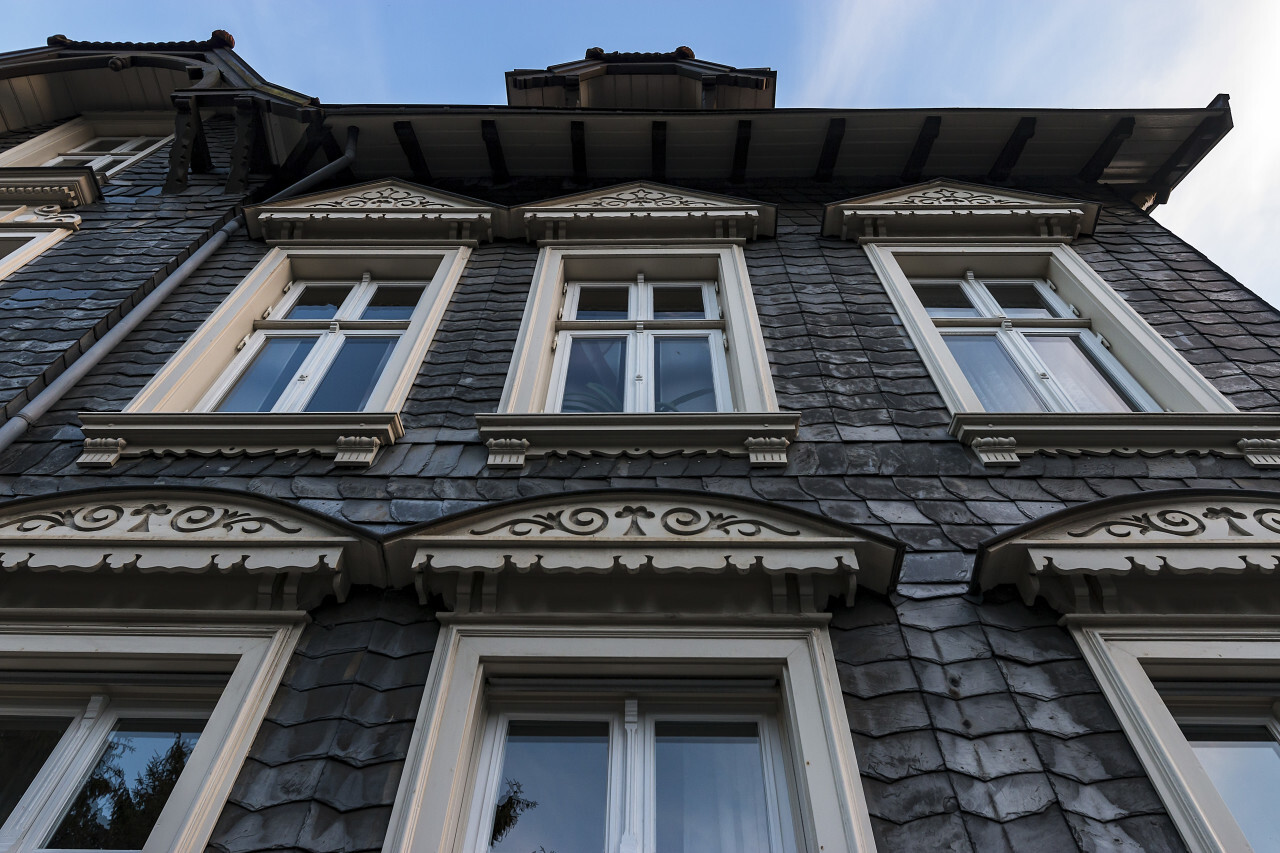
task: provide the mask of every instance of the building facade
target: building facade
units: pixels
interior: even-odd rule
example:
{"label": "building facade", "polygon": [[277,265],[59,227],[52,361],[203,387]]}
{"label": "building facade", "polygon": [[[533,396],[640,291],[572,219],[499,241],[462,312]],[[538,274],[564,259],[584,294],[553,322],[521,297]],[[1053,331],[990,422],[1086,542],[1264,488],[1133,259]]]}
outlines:
{"label": "building facade", "polygon": [[47,47],[0,56],[0,642],[0,850],[772,853],[835,851],[1231,851],[1280,849],[1267,783],[1280,778],[1280,594],[1280,315],[1149,215],[1232,126],[1226,96],[1187,110],[830,110],[774,108],[776,72],[707,63],[687,48],[646,55],[589,50],[581,61],[507,73],[508,106],[327,105],[259,78],[220,30],[205,42],[115,45],[52,37]]}

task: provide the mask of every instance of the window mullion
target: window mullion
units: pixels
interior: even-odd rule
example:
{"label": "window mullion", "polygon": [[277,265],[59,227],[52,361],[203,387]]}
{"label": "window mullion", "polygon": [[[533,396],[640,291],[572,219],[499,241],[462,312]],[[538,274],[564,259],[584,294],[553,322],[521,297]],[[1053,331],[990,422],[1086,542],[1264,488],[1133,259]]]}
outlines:
{"label": "window mullion", "polygon": [[1077,336],[1079,340],[1101,372],[1120,389],[1122,396],[1126,397],[1142,411],[1151,412],[1159,412],[1164,410],[1109,351],[1102,343],[1098,335],[1090,330],[1085,330]]}
{"label": "window mullion", "polygon": [[74,739],[67,743],[68,753],[52,770],[55,780],[46,791],[43,802],[15,853],[45,849],[44,841],[56,831],[59,822],[96,765],[119,716],[106,696],[96,695],[89,700],[85,711],[73,725],[76,729]]}
{"label": "window mullion", "polygon": [[1070,412],[1076,411],[1077,407],[1063,392],[1047,367],[1026,340],[1022,331],[1018,329],[1002,329],[997,332],[997,338],[1001,340],[1017,365],[1022,369],[1029,380],[1033,391],[1047,403],[1049,411]]}
{"label": "window mullion", "polygon": [[654,408],[652,333],[633,331],[627,334],[629,373],[628,391],[632,392],[625,410],[635,412],[652,412]]}
{"label": "window mullion", "polygon": [[271,412],[294,412],[302,410],[318,382],[327,370],[346,336],[343,332],[334,331],[318,332],[317,341],[301,364],[289,383],[272,408]]}

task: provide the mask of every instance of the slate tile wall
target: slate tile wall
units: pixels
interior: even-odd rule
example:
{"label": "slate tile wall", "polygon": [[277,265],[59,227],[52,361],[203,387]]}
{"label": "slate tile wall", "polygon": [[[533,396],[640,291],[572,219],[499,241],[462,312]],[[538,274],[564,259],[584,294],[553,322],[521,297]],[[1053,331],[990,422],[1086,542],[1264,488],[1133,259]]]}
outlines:
{"label": "slate tile wall", "polygon": [[217,853],[252,853],[256,851],[380,851],[432,657],[439,625],[410,592],[356,588],[342,606],[331,601],[312,613],[313,621],[306,629],[214,830],[208,850]]}

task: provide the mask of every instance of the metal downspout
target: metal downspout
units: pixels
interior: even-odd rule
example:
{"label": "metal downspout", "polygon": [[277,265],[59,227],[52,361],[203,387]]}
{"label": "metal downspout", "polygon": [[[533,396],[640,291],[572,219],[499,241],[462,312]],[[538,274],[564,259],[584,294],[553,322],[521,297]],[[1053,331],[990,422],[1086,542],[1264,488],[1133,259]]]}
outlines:
{"label": "metal downspout", "polygon": [[[244,214],[240,213],[213,235],[64,371],[0,427],[0,453],[7,449],[37,420],[49,411],[109,353],[147,318],[149,314],[225,243],[230,236],[245,224]],[[358,128],[349,125],[344,153],[338,158],[262,202],[270,203],[308,189],[354,163]]]}

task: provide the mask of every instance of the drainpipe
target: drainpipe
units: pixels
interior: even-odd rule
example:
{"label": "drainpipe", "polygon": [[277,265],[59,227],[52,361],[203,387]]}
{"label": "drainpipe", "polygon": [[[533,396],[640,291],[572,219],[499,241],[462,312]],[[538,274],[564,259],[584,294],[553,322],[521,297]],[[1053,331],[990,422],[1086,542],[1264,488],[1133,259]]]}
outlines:
{"label": "drainpipe", "polygon": [[[244,213],[240,213],[215,233],[75,361],[20,410],[0,427],[0,454],[5,450],[56,404],[108,354],[146,319],[154,309],[166,299],[245,223]],[[340,157],[272,196],[262,203],[270,203],[306,190],[354,163],[358,128],[350,125],[347,135],[345,151]]]}

